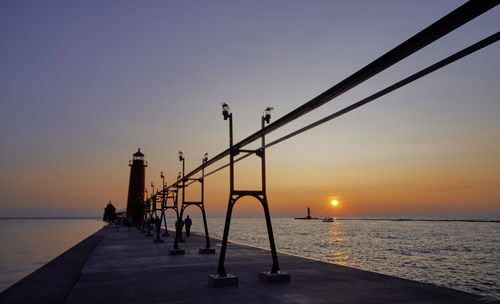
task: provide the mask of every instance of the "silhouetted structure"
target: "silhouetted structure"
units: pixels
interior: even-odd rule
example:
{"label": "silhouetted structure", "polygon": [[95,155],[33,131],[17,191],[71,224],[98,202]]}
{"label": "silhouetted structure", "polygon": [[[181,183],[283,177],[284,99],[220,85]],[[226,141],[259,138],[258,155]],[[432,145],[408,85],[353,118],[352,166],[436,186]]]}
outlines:
{"label": "silhouetted structure", "polygon": [[116,209],[112,204],[110,200],[104,210],[103,221],[110,223],[115,221],[117,217],[116,214]]}
{"label": "silhouetted structure", "polygon": [[316,217],[311,217],[310,213],[310,209],[311,208],[307,207],[307,214],[309,214],[305,217],[295,217],[295,219],[304,220],[319,219]]}
{"label": "silhouetted structure", "polygon": [[132,161],[129,161],[129,166],[131,167],[129,185],[127,204],[127,216],[131,217],[134,224],[141,223],[144,219],[144,210],[145,188],[145,169],[147,166],[147,162],[144,161],[144,155],[139,149],[135,154],[134,152]]}
{"label": "silhouetted structure", "polygon": [[[239,284],[239,279],[234,275],[227,273],[224,265],[232,213],[234,206],[239,199],[246,196],[254,197],[260,202],[263,208],[268,234],[272,259],[271,271],[263,272],[259,274],[259,279],[273,282],[286,282],[290,281],[290,275],[280,270],[274,238],[266,191],[266,183],[265,138],[262,134],[261,141],[261,148],[256,151],[251,151],[261,158],[261,189],[255,190],[236,190],[234,179],[234,156],[242,152],[250,152],[233,145],[233,116],[227,104],[223,103],[223,111],[222,112],[224,120],[229,120],[229,148],[231,152],[229,156],[230,160],[229,164],[230,172],[230,191],[224,229],[217,272],[215,275],[209,275],[209,283],[215,287],[222,286],[235,286]],[[266,124],[269,124],[271,117],[270,112],[273,108],[268,106],[264,111],[261,120],[261,128],[264,129]]]}
{"label": "silhouetted structure", "polygon": [[[177,190],[182,189],[181,201],[181,205],[180,212],[176,208],[177,214],[177,220],[182,222],[183,214],[187,207],[192,206],[197,206],[201,209],[204,224],[206,244],[204,248],[200,248],[199,251],[200,254],[215,254],[215,249],[210,247],[210,240],[208,232],[208,228],[204,203],[204,189],[205,175],[204,166],[202,169],[202,174],[200,178],[194,178],[188,179],[192,182],[201,182],[201,196],[200,201],[186,201],[185,198],[186,183],[187,179],[184,178],[185,168],[185,159],[183,153],[179,150],[179,159],[182,163],[182,179],[179,174],[178,180],[182,180],[182,184],[176,188]],[[176,225],[176,235],[174,241],[174,247],[170,250],[170,254],[176,255],[185,253],[184,250],[179,248],[178,243],[184,240],[182,237],[182,225]],[[208,157],[206,152],[202,161],[202,165],[206,164]],[[176,191],[176,199],[178,194]],[[175,202],[177,205],[177,200]]]}
{"label": "silhouetted structure", "polygon": [[[268,232],[273,263],[270,271],[259,274],[260,278],[270,281],[290,281],[289,275],[281,272],[278,263],[271,223],[265,184],[265,149],[349,112],[439,69],[488,45],[500,40],[500,31],[494,34],[392,85],[311,124],[283,136],[265,145],[265,135],[276,130],[339,96],[442,37],[490,9],[499,4],[500,0],[489,1],[471,0],[466,3],[386,53],[319,95],[270,124],[269,111],[273,108],[267,108],[262,118],[262,129],[233,144],[232,115],[227,104],[223,104],[223,116],[226,121],[229,117],[230,141],[229,148],[209,160],[204,161],[202,165],[185,175],[183,158],[180,154],[180,159],[183,163],[183,169],[182,180],[179,175],[178,181],[162,190],[168,193],[170,188],[183,190],[183,196],[187,181],[192,180],[194,175],[229,155],[229,163],[222,166],[206,174],[202,173],[203,178],[229,166],[230,176],[230,192],[220,256],[217,273],[209,277],[214,286],[238,285],[238,279],[226,272],[224,264],[232,212],[235,203],[244,196],[251,196],[260,201],[264,210]],[[257,190],[236,190],[234,186],[234,163],[254,154],[261,158],[262,188]],[[262,142],[261,147],[256,149],[242,149],[260,138]],[[176,249],[181,229],[177,228],[175,244]],[[141,186],[143,190],[141,203],[144,204],[144,178]],[[313,219],[308,211],[308,216],[300,219]],[[177,218],[180,224],[182,217],[182,212]],[[235,159],[242,152],[246,154]],[[131,185],[133,171],[131,169]],[[177,200],[177,192],[175,192],[175,200]],[[129,191],[129,205],[131,196]],[[183,197],[182,204],[186,203]]]}

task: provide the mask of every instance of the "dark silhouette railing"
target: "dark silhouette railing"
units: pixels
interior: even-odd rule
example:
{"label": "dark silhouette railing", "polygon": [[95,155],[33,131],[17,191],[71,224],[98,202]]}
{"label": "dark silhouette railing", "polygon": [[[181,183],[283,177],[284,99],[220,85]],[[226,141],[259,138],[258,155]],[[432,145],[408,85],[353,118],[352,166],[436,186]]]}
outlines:
{"label": "dark silhouette railing", "polygon": [[[347,113],[437,70],[457,60],[473,53],[499,40],[500,31],[388,87],[324,118],[266,144],[265,139],[266,135],[330,101],[442,37],[499,4],[499,0],[486,1],[480,0],[471,0],[461,6],[402,43],[372,62],[332,87],[274,122],[270,123],[270,108],[266,109],[261,119],[261,129],[255,132],[237,143],[233,143],[232,115],[227,104],[223,104],[223,113],[224,120],[229,120],[229,148],[210,159],[204,158],[202,164],[185,175],[185,160],[181,151],[178,158],[182,163],[182,173],[173,184],[166,186],[162,175],[163,186],[161,190],[155,191],[147,201],[145,214],[150,223],[153,217],[157,218],[156,211],[156,196],[162,196],[161,216],[164,220],[165,231],[167,230],[165,214],[166,209],[171,208],[176,211],[177,218],[176,233],[173,250],[183,251],[177,246],[182,236],[182,220],[183,212],[189,205],[197,205],[202,210],[208,249],[210,245],[204,205],[204,182],[206,177],[229,166],[230,178],[230,191],[217,273],[209,277],[214,286],[227,285],[238,285],[238,278],[227,273],[224,264],[232,212],[235,203],[244,196],[250,196],[259,200],[263,207],[267,226],[273,264],[270,271],[261,273],[260,279],[271,281],[288,281],[290,276],[280,271],[274,240],[266,191],[265,158],[265,149]],[[261,170],[262,188],[257,190],[237,190],[234,186],[234,163],[254,154],[261,158]],[[186,187],[196,182],[200,182],[202,186],[201,202],[185,202],[185,195]],[[228,163],[205,174],[205,169],[226,157],[230,156]],[[246,150],[242,148],[261,138],[261,146],[253,150]],[[182,192],[180,213],[177,202],[179,188]],[[169,192],[175,205],[168,207]],[[194,176],[201,172],[201,177]],[[244,154],[237,158],[240,153]]]}
{"label": "dark silhouette railing", "polygon": [[[453,11],[399,45],[345,79],[319,95],[260,130],[257,131],[234,145],[235,148],[240,149],[279,128],[332,100],[384,70],[421,49],[473,19],[499,4],[498,0],[485,1],[481,0],[471,0]],[[209,166],[222,159],[230,154],[230,149],[227,149],[208,160],[205,167]],[[200,166],[185,175],[185,178],[190,178],[201,171],[204,166]],[[174,187],[183,181],[178,181],[168,187]]]}

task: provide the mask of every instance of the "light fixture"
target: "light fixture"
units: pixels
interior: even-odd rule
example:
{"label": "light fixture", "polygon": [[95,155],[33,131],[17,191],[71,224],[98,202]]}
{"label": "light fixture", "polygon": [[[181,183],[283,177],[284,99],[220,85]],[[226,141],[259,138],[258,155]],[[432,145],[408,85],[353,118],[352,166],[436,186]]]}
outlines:
{"label": "light fixture", "polygon": [[268,124],[270,123],[271,115],[271,111],[275,109],[272,107],[268,107],[264,110],[263,115],[263,117],[264,121]]}
{"label": "light fixture", "polygon": [[222,112],[224,119],[225,120],[227,120],[230,116],[230,110],[229,106],[225,103],[223,103],[222,106],[223,111]]}

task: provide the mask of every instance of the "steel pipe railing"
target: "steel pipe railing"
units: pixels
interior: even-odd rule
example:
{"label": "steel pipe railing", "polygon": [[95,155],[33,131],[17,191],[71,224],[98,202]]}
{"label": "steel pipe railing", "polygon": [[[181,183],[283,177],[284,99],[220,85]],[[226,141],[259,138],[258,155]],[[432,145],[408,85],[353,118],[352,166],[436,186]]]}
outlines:
{"label": "steel pipe railing", "polygon": [[[479,50],[500,40],[500,31],[442,60],[396,83],[351,105],[323,118],[317,121],[277,139],[253,151],[249,151],[244,155],[233,161],[237,162],[246,158],[262,149],[265,149],[275,145],[285,140],[293,137],[329,121],[347,113],[387,94],[406,85],[443,67],[454,62]],[[229,166],[229,163],[228,163],[204,175],[208,176],[217,172]]]}
{"label": "steel pipe railing", "polygon": [[[440,19],[402,43],[324,92],[260,130],[257,131],[234,145],[234,149],[239,149],[255,141],[265,135],[281,127],[328,102],[377,74],[428,45],[499,4],[500,0],[470,0],[464,4]],[[191,177],[202,170],[203,165],[200,165],[187,174],[180,180],[179,180],[166,188],[175,187],[186,179]],[[207,161],[205,168],[222,159],[230,153],[230,149],[227,149]]]}

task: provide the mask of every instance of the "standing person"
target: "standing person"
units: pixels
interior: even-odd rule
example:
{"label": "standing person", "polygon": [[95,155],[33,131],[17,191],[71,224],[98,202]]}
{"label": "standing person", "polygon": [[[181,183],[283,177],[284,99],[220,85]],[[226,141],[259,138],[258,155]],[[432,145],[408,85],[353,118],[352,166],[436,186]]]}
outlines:
{"label": "standing person", "polygon": [[184,222],[186,227],[186,237],[189,237],[190,235],[190,229],[192,224],[192,220],[190,218],[188,214],[187,217]]}
{"label": "standing person", "polygon": [[178,233],[180,238],[182,239],[182,232],[184,224],[184,221],[182,219],[178,219],[175,223],[176,231],[176,236],[177,238],[177,233]]}

